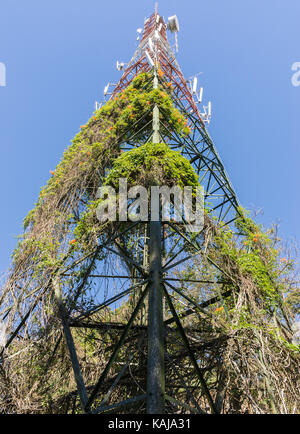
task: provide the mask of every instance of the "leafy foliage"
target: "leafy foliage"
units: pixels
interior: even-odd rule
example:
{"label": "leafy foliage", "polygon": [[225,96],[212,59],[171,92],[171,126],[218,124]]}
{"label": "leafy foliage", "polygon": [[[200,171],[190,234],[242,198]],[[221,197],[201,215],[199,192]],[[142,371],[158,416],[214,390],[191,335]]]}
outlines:
{"label": "leafy foliage", "polygon": [[[118,178],[127,178],[128,187],[139,184],[148,188],[154,185],[198,186],[198,178],[191,165],[180,153],[172,150],[164,143],[151,143],[153,106],[158,105],[162,123],[167,125],[170,132],[180,136],[188,135],[190,131],[185,118],[172,102],[172,85],[163,80],[163,72],[159,69],[160,87],[154,90],[152,73],[138,75],[126,89],[109,101],[83,125],[40,194],[37,204],[24,220],[25,231],[15,251],[11,272],[1,294],[1,309],[11,328],[26,319],[27,323],[10,346],[1,364],[0,401],[6,412],[40,413],[79,412],[78,396],[59,322],[53,292],[53,279],[59,272],[63,288],[64,301],[69,314],[81,317],[84,311],[94,312],[88,319],[97,323],[98,329],[75,329],[73,336],[85,382],[91,389],[100,376],[119,337],[118,328],[127,323],[140,295],[139,289],[132,291],[114,311],[109,307],[94,311],[96,302],[88,276],[96,269],[95,260],[103,261],[105,271],[115,270],[118,264],[110,259],[104,249],[99,251],[99,241],[106,241],[115,231],[112,223],[99,224],[95,212],[99,202],[95,197],[99,185],[118,187]],[[299,303],[298,290],[292,291],[288,274],[293,270],[293,262],[280,257],[272,231],[265,231],[240,209],[233,229],[219,227],[206,209],[204,233],[191,236],[189,242],[171,227],[163,228],[164,250],[170,239],[173,244],[169,251],[168,264],[178,260],[178,267],[171,268],[178,286],[176,293],[169,290],[197,360],[220,411],[230,413],[299,412],[298,398],[299,386],[299,346],[292,343],[291,324]],[[145,389],[147,306],[143,306],[130,333],[116,359],[116,365],[123,366],[134,353],[128,376],[122,379],[111,395],[112,401],[118,401],[121,396],[135,396]],[[175,381],[169,394],[184,402],[191,400],[186,391],[186,382],[191,384],[195,399],[203,409],[205,404],[197,376],[190,368],[190,362],[175,327],[170,322],[164,329],[169,358],[166,362],[166,375]],[[147,233],[139,228],[120,236],[121,224],[115,246],[138,263],[144,263],[138,256],[147,251]],[[124,266],[135,285],[136,270],[129,260]],[[116,380],[119,370],[113,366],[109,382]],[[184,268],[180,267],[181,252],[188,253],[189,259],[184,258]],[[122,153],[124,143],[137,147]],[[164,305],[164,318],[170,318],[171,311]],[[201,243],[201,256],[195,248],[197,242]],[[107,382],[103,397],[111,389]]]}

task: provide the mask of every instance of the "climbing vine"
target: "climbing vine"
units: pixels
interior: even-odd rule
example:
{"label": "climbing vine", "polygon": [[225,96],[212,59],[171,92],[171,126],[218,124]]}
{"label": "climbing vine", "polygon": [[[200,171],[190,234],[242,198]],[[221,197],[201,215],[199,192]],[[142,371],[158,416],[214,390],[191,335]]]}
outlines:
{"label": "climbing vine", "polygon": [[[47,267],[50,263],[56,266],[67,244],[73,251],[77,244],[73,232],[76,226],[80,225],[81,214],[92,208],[98,187],[105,181],[107,170],[112,168],[115,160],[126,165],[129,157],[119,160],[122,150],[122,143],[130,141],[130,137],[134,137],[134,142],[142,144],[148,141],[149,134],[152,130],[152,113],[154,105],[159,106],[161,120],[169,125],[170,130],[184,136],[190,133],[187,121],[180,111],[174,107],[170,94],[171,90],[169,86],[161,86],[157,89],[153,89],[153,78],[151,73],[140,73],[128,87],[106,103],[103,107],[96,111],[86,124],[80,126],[80,130],[73,139],[71,145],[65,151],[62,159],[55,170],[50,170],[51,176],[46,186],[41,189],[38,200],[34,209],[30,211],[24,220],[24,227],[26,231],[20,240],[14,254],[14,264],[21,263],[27,260],[43,263]],[[166,153],[165,162],[170,159],[164,168],[170,172],[174,171],[178,157],[172,162],[174,155],[168,147],[161,145],[156,150],[161,154]],[[47,249],[40,250],[40,246],[48,243],[54,247],[47,255]],[[179,179],[178,169],[174,175]],[[113,173],[117,173],[116,165]],[[57,259],[55,264],[55,249]],[[151,158],[146,165],[151,163]]]}
{"label": "climbing vine", "polygon": [[[5,300],[3,311],[10,319],[10,327],[27,317],[29,326],[9,348],[10,354],[1,373],[0,397],[7,412],[69,412],[69,401],[74,397],[74,412],[79,411],[78,399],[74,394],[75,386],[56,314],[53,292],[53,277],[60,273],[66,308],[81,318],[84,311],[92,312],[90,319],[100,325],[98,330],[75,330],[73,335],[84,377],[89,387],[93,387],[104,369],[119,336],[116,330],[127,323],[140,292],[129,291],[114,311],[106,305],[100,310],[95,309],[98,290],[106,301],[108,288],[93,289],[89,277],[93,272],[97,273],[96,261],[103,260],[103,271],[115,270],[118,265],[101,246],[114,232],[114,224],[109,222],[100,223],[95,212],[102,199],[95,199],[99,186],[114,187],[118,196],[118,180],[126,177],[128,186],[141,185],[148,189],[155,185],[199,186],[198,177],[188,160],[163,143],[152,144],[152,117],[154,105],[158,106],[162,125],[167,126],[163,134],[190,135],[187,119],[172,103],[172,84],[165,79],[163,72],[159,69],[160,86],[153,90],[153,76],[150,72],[138,75],[127,88],[106,103],[82,126],[51,175],[47,185],[42,188],[36,205],[24,220],[25,231],[14,253],[12,269],[0,299]],[[178,268],[173,267],[174,279],[181,286],[176,295],[169,289],[184,327],[216,402],[222,402],[224,412],[292,412],[297,407],[299,348],[292,340],[291,325],[293,314],[283,296],[290,288],[288,274],[293,268],[292,261],[280,256],[280,250],[274,241],[274,233],[255,223],[244,210],[239,208],[234,228],[222,227],[213,220],[207,203],[203,231],[186,238],[178,235],[174,227],[163,226],[162,236],[164,245],[171,239],[175,247],[169,251],[168,264],[178,261]],[[167,375],[173,375],[180,371],[186,379],[190,374],[190,363],[185,361],[186,352],[171,321],[165,329],[168,352],[176,363],[174,372],[166,361]],[[147,233],[138,227],[121,235],[123,227],[120,223],[115,248],[125,251],[132,262],[144,263],[138,256],[142,250],[139,246],[147,244]],[[146,324],[145,306],[134,326],[130,337],[115,361],[124,366],[127,355],[132,352],[132,336],[138,333],[144,343]],[[143,362],[147,349],[142,345],[129,369],[136,369],[141,379],[146,368]],[[126,396],[137,396],[140,391],[138,382],[130,378],[121,385]],[[132,282],[139,279],[136,269],[129,261],[123,266]],[[101,326],[111,321],[115,328],[105,330],[105,339]],[[194,250],[198,240],[206,255],[200,255]],[[201,406],[205,404],[199,388],[195,395]],[[181,265],[181,252],[188,253],[188,260]],[[182,400],[183,387],[179,386],[176,397]],[[170,319],[171,313],[165,305],[163,314]],[[117,402],[119,398],[117,387],[112,398]],[[195,376],[190,381],[196,385],[199,379]]]}

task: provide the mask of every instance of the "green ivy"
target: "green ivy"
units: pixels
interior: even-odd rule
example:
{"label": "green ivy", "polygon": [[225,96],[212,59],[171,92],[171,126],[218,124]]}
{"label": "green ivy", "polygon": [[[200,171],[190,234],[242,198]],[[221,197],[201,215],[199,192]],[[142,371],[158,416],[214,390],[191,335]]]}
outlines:
{"label": "green ivy", "polygon": [[152,128],[152,111],[155,104],[159,107],[161,120],[169,124],[169,129],[180,135],[188,135],[190,131],[185,118],[179,110],[175,108],[168,92],[163,88],[153,89],[152,83],[153,77],[151,73],[142,73],[136,77],[130,85],[113,99],[108,101],[103,107],[96,111],[86,124],[81,126],[80,132],[75,136],[70,147],[65,150],[62,160],[53,172],[46,186],[41,189],[39,199],[35,207],[27,216],[24,221],[25,229],[36,222],[37,210],[42,207],[48,198],[55,197],[69,180],[71,171],[74,183],[86,175],[97,173],[100,167],[111,167],[114,159],[120,155],[120,138],[126,139],[126,134],[135,134],[135,140],[144,139],[145,133],[142,127]]}
{"label": "green ivy", "polygon": [[[131,150],[121,155],[114,161],[113,166],[105,181],[105,185],[110,185],[117,189],[118,187],[119,178],[127,178],[128,185],[135,185],[148,174],[149,180],[149,185],[159,185],[163,182],[166,185],[177,185],[182,188],[185,186],[195,186],[199,185],[196,173],[187,159],[183,157],[180,153],[171,149],[164,143],[155,144],[151,143],[147,143],[139,147]],[[161,173],[163,173],[163,179],[160,178]]]}

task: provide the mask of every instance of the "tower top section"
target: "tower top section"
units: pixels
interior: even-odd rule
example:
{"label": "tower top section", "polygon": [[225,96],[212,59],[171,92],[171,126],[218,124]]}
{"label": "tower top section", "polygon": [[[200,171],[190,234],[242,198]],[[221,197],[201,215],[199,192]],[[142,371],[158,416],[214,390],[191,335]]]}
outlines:
{"label": "tower top section", "polygon": [[144,21],[144,29],[137,29],[138,35],[137,40],[141,40],[137,49],[128,65],[130,65],[136,61],[140,57],[144,55],[151,68],[154,66],[159,67],[161,56],[170,59],[175,65],[178,70],[180,70],[179,66],[175,58],[174,52],[168,41],[167,30],[175,34],[175,51],[178,51],[177,34],[179,30],[179,25],[177,16],[175,15],[168,18],[168,23],[166,23],[164,19],[156,10],[153,14]]}
{"label": "tower top section", "polygon": [[[209,123],[211,115],[211,106],[209,102],[207,107],[203,105],[202,110],[199,106],[202,102],[202,98],[203,88],[198,89],[198,80],[196,76],[187,80],[185,79],[175,56],[175,52],[178,51],[177,35],[179,30],[179,23],[176,15],[170,16],[166,22],[163,17],[159,14],[156,7],[154,13],[144,21],[144,28],[137,29],[139,43],[132,58],[128,63],[117,61],[117,69],[122,72],[122,76],[119,81],[115,84],[108,83],[104,90],[104,96],[109,95],[111,99],[124,90],[138,74],[156,71],[159,76],[160,85],[164,88],[172,90],[172,98],[174,102],[180,109],[193,114],[200,122],[203,128],[205,122]],[[169,32],[175,36],[175,47],[170,45],[167,34]]]}
{"label": "tower top section", "polygon": [[150,17],[145,20],[144,25],[144,29],[143,33],[142,42],[146,39],[152,36],[152,37],[159,34],[166,42],[167,40],[167,26],[163,18],[156,12],[154,12]]}

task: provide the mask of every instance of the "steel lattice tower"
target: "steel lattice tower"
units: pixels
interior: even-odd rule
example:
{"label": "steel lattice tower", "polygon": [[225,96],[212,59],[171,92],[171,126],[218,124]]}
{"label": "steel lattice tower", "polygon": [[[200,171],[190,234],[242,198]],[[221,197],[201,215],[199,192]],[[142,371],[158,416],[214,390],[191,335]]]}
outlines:
{"label": "steel lattice tower", "polygon": [[[97,413],[133,410],[155,414],[181,410],[198,413],[219,413],[217,400],[212,393],[212,386],[206,382],[205,356],[201,362],[201,355],[210,350],[213,339],[208,346],[196,344],[188,338],[185,319],[200,313],[209,322],[205,308],[232,294],[222,272],[205,251],[209,236],[204,229],[196,238],[175,223],[159,221],[129,223],[121,232],[117,224],[103,244],[98,246],[90,254],[68,261],[52,282],[58,303],[60,316],[77,386],[77,392],[84,412]],[[183,75],[167,38],[167,24],[156,10],[145,22],[141,40],[133,57],[123,70],[122,77],[114,88],[110,97],[111,101],[130,85],[135,77],[143,72],[150,73],[152,77],[148,85],[156,88],[168,82],[173,87],[172,97],[174,105],[185,115],[191,128],[191,134],[184,139],[171,130],[167,120],[157,105],[152,108],[152,127],[143,124],[143,119],[137,119],[135,123],[145,129],[143,142],[166,143],[172,149],[178,150],[193,166],[205,191],[205,202],[209,204],[209,215],[219,225],[228,225],[235,220],[238,210],[237,198],[217,151],[205,127],[205,120],[199,110],[190,86]],[[72,332],[76,329],[97,330],[103,338],[113,332],[109,356],[96,385],[86,386]],[[132,295],[127,323],[107,320],[104,314],[101,321],[95,321],[96,315],[120,300],[127,300],[128,295]],[[217,295],[198,303],[185,292],[182,285],[190,282],[203,286],[212,284],[219,287]],[[109,288],[102,300],[83,310],[76,309],[77,302],[91,286],[91,282],[96,282],[104,288]],[[198,256],[203,264],[203,276],[195,280],[178,276],[179,271]],[[78,275],[75,271],[84,263],[87,271],[77,279],[77,289],[70,300],[64,293],[64,281]],[[140,145],[129,132],[120,145],[125,151]],[[31,306],[10,338],[8,344],[15,338],[35,306]],[[101,266],[103,252],[112,259],[110,271]],[[168,346],[175,339],[179,341],[178,354],[168,353]],[[112,280],[117,287],[120,281],[128,283],[111,295]],[[179,400],[172,396],[173,387],[188,398]],[[113,399],[115,389],[125,390],[123,399]],[[184,377],[180,370],[181,362],[192,372]],[[216,269],[220,278],[211,280],[209,269]],[[132,249],[124,247],[129,236],[135,241]],[[130,389],[132,381],[128,371],[136,378],[139,385]],[[192,394],[197,388],[202,400],[196,400]],[[117,272],[117,262],[122,273]],[[115,374],[110,376],[113,367]]]}

